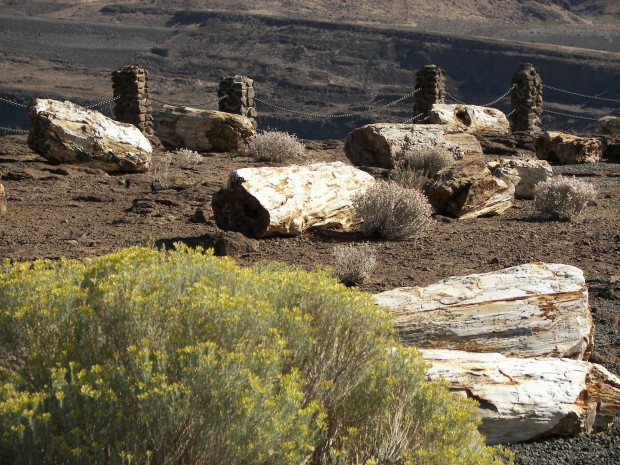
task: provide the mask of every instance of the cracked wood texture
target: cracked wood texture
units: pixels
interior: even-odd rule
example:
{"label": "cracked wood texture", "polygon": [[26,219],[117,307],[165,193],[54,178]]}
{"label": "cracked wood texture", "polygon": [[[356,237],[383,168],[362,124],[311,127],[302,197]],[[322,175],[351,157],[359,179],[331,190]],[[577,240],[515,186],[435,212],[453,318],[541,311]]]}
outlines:
{"label": "cracked wood texture", "polygon": [[31,149],[53,163],[64,163],[100,169],[107,172],[123,171],[130,172],[144,172],[150,169],[152,149],[151,144],[138,128],[130,124],[117,122],[94,110],[87,109],[67,101],[63,102],[49,99],[38,99],[28,110],[32,125],[28,139],[28,144]]}
{"label": "cracked wood texture", "polygon": [[471,105],[455,104],[434,104],[430,112],[430,123],[449,125],[457,128],[465,132],[475,134],[502,134],[507,135],[510,131],[510,126],[508,120],[503,112],[494,108]]}
{"label": "cracked wood texture", "polygon": [[592,350],[594,327],[588,301],[588,293],[582,270],[572,266],[560,264],[532,263],[488,273],[449,278],[426,287],[402,287],[374,295],[375,301],[389,310],[394,317],[398,332],[405,344],[426,348],[461,350],[473,352],[495,352],[517,357],[559,357],[588,360]]}
{"label": "cracked wood texture", "polygon": [[213,197],[212,206],[218,227],[227,230],[238,231],[249,237],[260,237],[276,235],[298,235],[309,229],[337,229],[348,230],[358,222],[352,206],[352,198],[375,183],[374,178],[366,172],[341,162],[275,167],[244,168],[230,173],[227,188],[219,190]]}
{"label": "cracked wood texture", "polygon": [[483,159],[483,154],[480,142],[472,134],[467,134],[459,129],[444,125],[376,123],[358,128],[351,132],[345,140],[345,153],[348,159],[356,166],[370,166],[393,169],[401,163],[408,155],[417,151],[440,150],[445,150],[453,154],[455,160],[464,158]]}
{"label": "cracked wood texture", "polygon": [[169,148],[185,148],[200,151],[233,151],[239,149],[255,132],[252,120],[244,116],[219,111],[164,105],[158,116],[158,125],[157,134],[163,145]]}
{"label": "cracked wood texture", "polygon": [[421,349],[422,357],[432,365],[426,372],[430,379],[442,379],[448,381],[454,394],[478,400],[482,422],[478,429],[486,438],[488,444],[512,443],[525,441],[547,436],[570,436],[602,431],[610,427],[614,418],[620,411],[620,379],[600,365],[578,360],[550,358],[511,358],[495,353],[475,353],[447,350]]}

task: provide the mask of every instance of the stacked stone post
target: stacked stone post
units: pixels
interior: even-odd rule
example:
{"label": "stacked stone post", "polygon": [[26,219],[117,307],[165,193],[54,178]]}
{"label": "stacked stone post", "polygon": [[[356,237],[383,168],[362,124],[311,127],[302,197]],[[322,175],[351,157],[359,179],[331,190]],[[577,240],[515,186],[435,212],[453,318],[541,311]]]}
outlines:
{"label": "stacked stone post", "polygon": [[251,119],[255,129],[257,126],[256,120],[257,114],[255,103],[255,90],[253,84],[254,81],[246,76],[235,75],[230,77],[221,77],[218,90],[218,98],[227,97],[219,102],[219,110],[224,112],[243,115]]}
{"label": "stacked stone post", "polygon": [[426,65],[416,73],[416,88],[420,90],[415,94],[414,117],[423,114],[429,117],[433,104],[441,104],[445,103],[445,84],[446,76],[444,70],[434,65]]}
{"label": "stacked stone post", "polygon": [[542,125],[541,120],[543,99],[542,84],[542,80],[536,67],[529,63],[522,63],[517,71],[512,78],[512,85],[514,86],[511,93],[511,99],[512,111],[510,115],[511,128],[512,132],[521,132],[536,133],[541,132]]}
{"label": "stacked stone post", "polygon": [[154,132],[151,100],[149,94],[148,71],[136,65],[130,65],[118,69],[112,73],[113,89],[114,98],[118,97],[115,101],[114,114],[117,121],[133,124],[147,136],[152,136]]}

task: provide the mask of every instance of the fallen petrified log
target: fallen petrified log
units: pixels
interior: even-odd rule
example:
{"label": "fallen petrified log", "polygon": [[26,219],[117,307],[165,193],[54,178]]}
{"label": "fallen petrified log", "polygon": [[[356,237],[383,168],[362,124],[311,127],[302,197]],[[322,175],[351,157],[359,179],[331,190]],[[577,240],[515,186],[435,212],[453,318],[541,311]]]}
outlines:
{"label": "fallen petrified log", "polygon": [[512,206],[514,199],[515,186],[508,180],[493,176],[483,159],[462,160],[441,170],[423,186],[423,190],[435,212],[442,215],[462,219],[466,219],[487,216],[499,215]]}
{"label": "fallen petrified log", "polygon": [[510,125],[508,120],[503,112],[494,108],[471,105],[455,104],[434,104],[430,111],[430,123],[435,124],[450,125],[468,133],[479,134],[510,134]]}
{"label": "fallen petrified log", "polygon": [[239,149],[248,138],[256,133],[251,119],[241,115],[212,110],[164,105],[159,115],[157,134],[163,145],[169,148],[186,148],[201,151],[215,150],[220,151],[230,151]]}
{"label": "fallen petrified log", "polygon": [[425,287],[402,287],[374,295],[375,301],[388,309],[395,319],[397,331],[405,344],[423,348],[462,350],[473,352],[495,352],[514,357],[534,357],[539,356],[587,359],[592,351],[594,329],[583,272],[576,267],[560,264],[532,263],[488,273],[449,278]]}
{"label": "fallen petrified log", "polygon": [[471,158],[483,159],[482,149],[478,140],[472,135],[455,128],[443,125],[374,123],[358,128],[351,132],[345,140],[345,153],[348,159],[356,166],[371,166],[390,169],[394,168],[409,155],[418,151],[438,150],[449,151],[456,159]]}
{"label": "fallen petrified log", "polygon": [[603,149],[603,143],[598,139],[594,137],[583,137],[558,131],[549,131],[536,136],[535,143],[536,155],[539,159],[553,161],[559,161],[563,164],[572,164],[595,163],[600,161]]}
{"label": "fallen petrified log", "polygon": [[552,168],[547,161],[534,159],[512,158],[500,158],[487,163],[487,167],[491,170],[492,174],[497,177],[508,180],[515,185],[515,198],[524,199],[534,199],[534,188],[537,183],[545,181],[550,178],[553,174]]}
{"label": "fallen petrified log", "polygon": [[475,353],[459,351],[422,349],[422,357],[432,365],[426,372],[430,379],[442,379],[450,383],[452,392],[478,401],[482,422],[478,429],[486,438],[488,444],[512,443],[530,440],[546,436],[570,436],[607,430],[620,410],[620,379],[600,365],[578,360],[550,358],[510,358],[494,353]]}
{"label": "fallen petrified log", "polygon": [[370,174],[341,162],[276,167],[244,168],[230,173],[227,187],[217,192],[213,197],[212,205],[217,225],[224,230],[238,231],[249,237],[260,237],[272,235],[298,235],[307,229],[330,228],[348,229],[357,222],[352,206],[352,198],[372,185],[376,181]]}
{"label": "fallen petrified log", "polygon": [[117,122],[96,111],[87,109],[67,101],[63,102],[49,99],[38,99],[28,110],[32,125],[28,139],[29,147],[53,163],[66,163],[100,169],[107,172],[123,171],[132,172],[143,172],[149,169],[151,162],[152,146],[138,128],[130,124]]}

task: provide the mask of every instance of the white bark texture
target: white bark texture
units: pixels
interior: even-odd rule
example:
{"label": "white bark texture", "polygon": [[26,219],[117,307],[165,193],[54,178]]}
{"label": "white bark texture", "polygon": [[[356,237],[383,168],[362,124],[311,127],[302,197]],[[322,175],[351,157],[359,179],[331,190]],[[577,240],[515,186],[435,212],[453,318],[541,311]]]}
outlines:
{"label": "white bark texture", "polygon": [[430,112],[430,123],[448,125],[455,127],[465,132],[475,134],[509,134],[510,130],[510,124],[504,113],[494,108],[484,107],[472,105],[455,104],[434,104]]}
{"label": "white bark texture", "polygon": [[48,99],[37,99],[34,105],[28,109],[32,125],[28,140],[29,147],[53,163],[65,163],[91,167],[110,172],[118,171],[143,172],[149,169],[151,162],[152,146],[138,128],[130,124],[117,122],[96,111],[84,108],[70,102],[64,102]]}
{"label": "white bark texture", "polygon": [[429,379],[442,379],[450,382],[452,391],[459,395],[477,400],[482,421],[479,430],[487,439],[487,444],[512,443],[525,441],[545,436],[570,436],[607,430],[620,410],[620,379],[600,365],[568,359],[540,358],[531,359],[511,358],[498,354],[429,349],[421,351],[423,358],[433,365],[426,371]]}
{"label": "white bark texture", "polygon": [[588,301],[588,293],[582,270],[572,266],[559,264],[531,263],[488,273],[449,278],[426,287],[403,287],[373,295],[377,304],[386,307],[394,317],[398,332],[404,343],[424,348],[463,350],[471,352],[495,352],[514,357],[535,357],[539,356],[587,359],[592,351],[594,327]]}
{"label": "white bark texture", "polygon": [[374,178],[366,172],[341,162],[275,167],[245,168],[230,173],[227,188],[218,191],[213,197],[212,206],[218,226],[225,230],[238,231],[249,237],[260,237],[274,235],[298,235],[308,229],[331,228],[346,230],[358,222],[352,207],[352,198],[375,183]]}
{"label": "white bark texture", "polygon": [[163,144],[169,148],[186,148],[199,151],[230,151],[239,149],[255,132],[252,120],[244,116],[218,111],[165,105],[159,115],[157,135]]}
{"label": "white bark texture", "polygon": [[348,159],[356,166],[371,166],[390,169],[394,168],[412,152],[423,150],[444,150],[452,153],[456,160],[466,158],[477,158],[482,159],[483,153],[479,141],[472,135],[453,127],[442,125],[410,124],[376,123],[357,128],[348,135],[345,141],[345,153]]}

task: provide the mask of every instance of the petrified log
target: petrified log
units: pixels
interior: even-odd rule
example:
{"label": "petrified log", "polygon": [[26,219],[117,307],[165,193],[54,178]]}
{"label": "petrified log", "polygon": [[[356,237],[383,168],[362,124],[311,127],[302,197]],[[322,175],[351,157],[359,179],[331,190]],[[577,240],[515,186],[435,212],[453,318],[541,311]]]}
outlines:
{"label": "petrified log", "polygon": [[486,438],[488,444],[512,443],[530,440],[546,436],[571,436],[607,430],[620,410],[620,379],[600,365],[578,360],[550,358],[510,358],[496,353],[474,353],[459,351],[424,349],[420,351],[424,359],[433,365],[426,371],[430,379],[443,379],[449,382],[453,391],[459,395],[477,400],[482,421],[479,430]]}
{"label": "petrified log", "polygon": [[164,105],[162,110],[159,114],[159,120],[157,134],[163,145],[169,148],[186,148],[199,151],[229,151],[239,149],[248,138],[255,134],[255,129],[251,119],[241,115],[212,110],[208,110]]}
{"label": "petrified log", "polygon": [[488,273],[449,278],[426,287],[402,287],[374,295],[376,302],[387,308],[394,317],[398,333],[405,344],[423,348],[461,350],[473,352],[495,352],[514,357],[533,357],[540,356],[588,359],[592,350],[594,329],[583,272],[574,266],[559,264],[531,263]]}
{"label": "petrified log", "polygon": [[366,172],[340,162],[278,167],[244,168],[230,173],[227,188],[219,190],[213,197],[212,205],[217,225],[224,230],[237,231],[254,238],[272,235],[298,235],[307,229],[330,228],[348,229],[357,222],[352,206],[352,198],[372,185],[376,180]]}
{"label": "petrified log", "polygon": [[121,171],[136,172],[144,172],[150,168],[152,148],[146,137],[134,125],[116,122],[96,111],[85,108],[67,101],[63,102],[49,99],[37,99],[28,111],[32,123],[28,141],[30,148],[48,160],[55,163],[66,163],[100,169],[107,172]]}
{"label": "petrified log", "polygon": [[515,188],[510,181],[494,177],[483,160],[463,160],[441,170],[430,180],[423,187],[425,194],[436,213],[455,218],[466,219],[487,216],[499,215],[513,205]]}
{"label": "petrified log", "polygon": [[547,161],[543,160],[512,158],[500,158],[487,163],[487,167],[491,170],[492,174],[497,177],[508,180],[515,185],[515,197],[522,199],[534,199],[534,188],[537,183],[545,181],[553,175],[553,170]]}
{"label": "petrified log", "polygon": [[430,112],[430,123],[435,124],[450,125],[468,133],[479,134],[509,134],[510,130],[510,125],[508,120],[503,112],[497,109],[472,105],[454,104],[434,104]]}
{"label": "petrified log", "polygon": [[4,187],[1,183],[0,186],[0,214],[2,214],[6,212],[6,196]]}
{"label": "petrified log", "polygon": [[599,125],[598,132],[604,134],[620,134],[620,117],[614,116],[606,116],[599,119]]}
{"label": "petrified log", "polygon": [[595,163],[600,161],[603,149],[603,144],[599,139],[592,137],[582,137],[558,131],[549,131],[536,136],[535,143],[536,155],[539,159],[553,161],[559,161],[564,164],[572,164]]}
{"label": "petrified log", "polygon": [[409,155],[419,150],[446,150],[453,154],[456,160],[466,158],[483,158],[482,148],[478,140],[472,135],[455,128],[443,125],[408,124],[376,123],[357,128],[348,135],[345,141],[345,153],[348,159],[356,166],[371,166],[390,169],[394,168]]}

